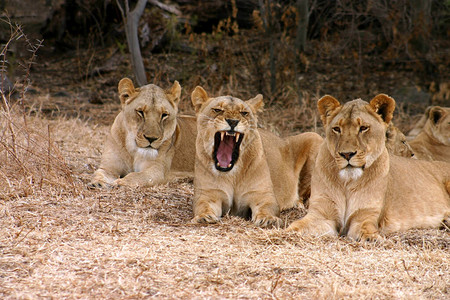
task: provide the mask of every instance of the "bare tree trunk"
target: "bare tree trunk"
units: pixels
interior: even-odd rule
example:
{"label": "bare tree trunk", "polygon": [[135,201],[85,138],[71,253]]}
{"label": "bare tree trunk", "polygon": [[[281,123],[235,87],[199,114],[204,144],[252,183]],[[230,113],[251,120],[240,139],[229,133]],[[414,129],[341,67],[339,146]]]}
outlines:
{"label": "bare tree trunk", "polygon": [[309,18],[308,4],[308,0],[297,0],[297,8],[298,14],[299,20],[298,18],[297,33],[295,43],[298,52],[303,52],[305,49],[306,43],[307,33]]}
{"label": "bare tree trunk", "polygon": [[140,86],[147,84],[147,80],[144,66],[141,54],[138,37],[138,26],[139,20],[143,13],[147,2],[147,0],[139,0],[134,9],[130,13],[129,7],[128,0],[125,0],[125,14],[118,0],[116,0],[118,6],[122,14],[123,20],[124,18],[126,36],[130,54],[133,71],[136,77],[137,84]]}
{"label": "bare tree trunk", "polygon": [[413,36],[411,40],[413,48],[420,53],[424,55],[430,50],[431,22],[431,0],[411,0],[412,15],[413,29]]}
{"label": "bare tree trunk", "polygon": [[264,30],[265,28],[265,33],[269,40],[269,61],[270,75],[271,73],[270,80],[270,93],[274,94],[276,87],[276,68],[275,61],[274,44],[274,40],[272,34],[272,30],[271,7],[271,0],[263,1],[265,0],[259,0],[259,4],[261,16],[263,22]]}

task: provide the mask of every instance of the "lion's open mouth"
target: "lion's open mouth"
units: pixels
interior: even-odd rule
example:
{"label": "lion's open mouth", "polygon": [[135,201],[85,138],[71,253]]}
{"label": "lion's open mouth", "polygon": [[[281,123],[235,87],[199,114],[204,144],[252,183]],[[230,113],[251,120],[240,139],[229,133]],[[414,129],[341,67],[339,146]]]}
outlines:
{"label": "lion's open mouth", "polygon": [[220,131],[215,133],[214,140],[214,150],[213,157],[215,164],[216,169],[223,172],[231,171],[239,156],[239,151],[240,145],[243,139],[244,134],[233,131]]}

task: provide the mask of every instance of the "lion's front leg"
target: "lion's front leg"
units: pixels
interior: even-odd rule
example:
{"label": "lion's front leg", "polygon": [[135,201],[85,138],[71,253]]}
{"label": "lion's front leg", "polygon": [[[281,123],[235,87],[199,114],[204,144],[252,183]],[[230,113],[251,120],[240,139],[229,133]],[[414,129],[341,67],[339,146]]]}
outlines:
{"label": "lion's front leg", "polygon": [[127,160],[126,156],[123,151],[121,145],[117,144],[115,139],[109,135],[104,148],[104,153],[102,154],[101,161],[99,168],[95,171],[90,182],[89,187],[93,188],[102,187],[111,187],[115,185],[115,181],[123,175],[128,173],[130,170],[130,166]]}
{"label": "lion's front leg", "polygon": [[226,201],[226,195],[224,192],[217,190],[205,190],[207,191],[198,192],[199,195],[195,195],[193,206],[194,217],[192,220],[193,223],[217,223],[222,215],[224,201]]}
{"label": "lion's front leg", "polygon": [[246,195],[245,200],[251,208],[252,214],[252,220],[257,226],[266,227],[274,226],[275,227],[281,227],[283,223],[279,216],[280,210],[273,193],[267,192],[255,192]]}
{"label": "lion's front leg", "polygon": [[126,175],[125,177],[115,180],[114,184],[121,186],[136,187],[148,187],[160,184],[165,182],[165,175],[164,171],[157,167],[155,167],[139,172],[133,172]]}
{"label": "lion's front leg", "polygon": [[290,224],[290,226],[286,229],[289,231],[296,231],[304,235],[325,236],[335,236],[338,234],[337,230],[336,221],[327,219],[321,217],[315,216],[309,213],[306,216]]}
{"label": "lion's front leg", "polygon": [[288,228],[289,231],[296,231],[302,234],[320,236],[334,236],[338,235],[338,222],[337,224],[338,216],[337,211],[335,206],[332,202],[325,198],[320,197],[310,198],[310,207],[308,212],[306,216],[298,220],[293,222]]}
{"label": "lion's front leg", "polygon": [[114,185],[114,181],[119,177],[118,173],[117,175],[108,173],[106,170],[102,169],[97,169],[94,173],[90,183],[89,182],[89,187],[91,188],[106,187],[111,187]]}
{"label": "lion's front leg", "polygon": [[382,237],[379,234],[378,224],[378,220],[380,215],[380,210],[373,208],[367,208],[358,210],[351,215],[347,222],[346,227],[343,231],[347,231],[346,235],[351,238],[355,240],[368,241],[373,241],[378,240]]}

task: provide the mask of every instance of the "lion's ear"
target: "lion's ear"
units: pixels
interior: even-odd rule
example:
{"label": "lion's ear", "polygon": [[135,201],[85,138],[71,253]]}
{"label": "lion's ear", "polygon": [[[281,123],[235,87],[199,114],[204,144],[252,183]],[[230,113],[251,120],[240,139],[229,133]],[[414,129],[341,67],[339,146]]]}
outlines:
{"label": "lion's ear", "polygon": [[126,78],[121,79],[118,85],[118,87],[119,97],[122,105],[127,104],[129,99],[136,91],[134,87],[133,83],[130,79],[125,77]]}
{"label": "lion's ear", "polygon": [[174,107],[177,107],[180,100],[181,92],[181,87],[178,81],[175,80],[171,88],[170,88],[164,91],[168,99]]}
{"label": "lion's ear", "polygon": [[435,126],[442,118],[445,114],[445,112],[442,108],[438,106],[433,106],[435,107],[431,107],[428,113],[428,117]]}
{"label": "lion's ear", "polygon": [[336,109],[341,106],[341,105],[337,99],[329,95],[326,95],[319,99],[317,105],[319,113],[320,113],[321,119],[324,125],[326,125],[327,121],[327,117],[331,115],[332,112]]}
{"label": "lion's ear", "polygon": [[253,98],[246,101],[247,105],[248,103],[252,109],[254,113],[262,112],[264,107],[263,96],[260,94],[259,94]]}
{"label": "lion's ear", "polygon": [[370,101],[370,107],[379,115],[380,115],[384,122],[388,124],[392,119],[393,117],[393,113],[395,109],[395,100],[385,94],[380,94],[376,96]]}
{"label": "lion's ear", "polygon": [[201,86],[197,86],[194,90],[191,95],[191,101],[194,107],[196,113],[198,113],[203,104],[209,99],[209,97],[207,93]]}

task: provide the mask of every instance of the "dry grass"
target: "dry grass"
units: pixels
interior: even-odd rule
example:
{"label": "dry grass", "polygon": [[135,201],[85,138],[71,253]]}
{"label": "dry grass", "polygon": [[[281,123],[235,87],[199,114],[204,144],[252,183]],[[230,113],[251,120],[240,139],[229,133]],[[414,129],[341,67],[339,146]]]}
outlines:
{"label": "dry grass", "polygon": [[[32,136],[43,129],[42,140],[34,145],[34,152],[47,149],[49,140],[45,130],[50,127],[50,142],[56,146],[49,151],[54,170],[40,169],[41,175],[54,183],[41,186],[37,181],[27,185],[29,192],[25,195],[20,187],[21,170],[15,169],[16,162],[9,158],[5,161],[5,148],[0,148],[3,163],[0,169],[14,187],[5,192],[4,181],[0,182],[3,191],[0,196],[0,297],[28,299],[41,298],[138,298],[145,297],[168,298],[415,298],[449,299],[450,290],[450,232],[442,230],[417,230],[388,236],[384,241],[376,243],[360,243],[338,238],[304,238],[296,234],[274,229],[259,229],[247,221],[234,217],[225,217],[221,224],[206,226],[190,224],[193,188],[191,182],[181,181],[158,187],[145,189],[116,188],[109,190],[89,190],[85,187],[90,175],[98,165],[103,140],[108,130],[106,126],[94,126],[76,119],[57,119],[49,121],[38,117],[27,117],[28,128],[33,128]],[[288,224],[305,213],[301,210],[292,209],[282,214]],[[20,157],[27,168],[40,163],[41,157],[24,155]],[[16,134],[16,144],[27,145],[27,134]],[[24,118],[22,114],[11,114],[15,124],[20,124]],[[61,168],[62,161],[66,164],[70,176],[65,172],[52,174]],[[0,141],[9,140],[4,133]],[[2,132],[8,132],[2,124]]]}
{"label": "dry grass", "polygon": [[[86,187],[92,173],[98,166],[105,136],[119,107],[116,91],[117,80],[129,75],[129,64],[121,54],[107,49],[97,60],[100,65],[111,59],[116,73],[87,79],[94,53],[81,52],[79,56],[52,56],[24,72],[31,76],[40,95],[24,103],[26,114],[16,107],[2,106],[0,113],[0,299],[65,298],[242,298],[421,298],[448,299],[450,292],[450,232],[443,230],[417,230],[390,235],[383,241],[375,243],[359,243],[340,238],[307,238],[279,229],[260,229],[244,219],[226,216],[220,224],[204,226],[190,224],[193,189],[192,182],[180,181],[153,188],[141,189],[116,188],[90,191]],[[166,87],[177,78],[183,85],[182,112],[192,112],[189,96],[195,85],[203,85],[211,95],[232,94],[245,100],[263,92],[268,105],[262,119],[263,126],[284,135],[310,130],[321,132],[314,104],[320,96],[329,92],[344,101],[358,97],[369,99],[379,92],[391,93],[398,83],[386,79],[385,73],[370,72],[362,77],[340,61],[334,66],[312,53],[301,78],[291,69],[292,63],[288,54],[279,63],[279,90],[270,92],[267,68],[267,55],[256,50],[263,48],[258,40],[229,37],[231,41],[198,35],[192,45],[197,50],[190,54],[155,54],[148,58],[147,67],[154,83]],[[281,213],[286,225],[305,214],[302,209],[293,209]],[[403,129],[412,124],[407,111],[400,110],[395,123]],[[405,85],[409,85],[409,77],[393,68],[390,72],[391,79],[407,78]],[[50,97],[51,92],[69,92],[70,97]],[[105,102],[102,106],[87,101],[97,97]],[[208,43],[213,43],[218,51],[208,51]],[[85,71],[75,71],[81,66],[87,66]]]}

